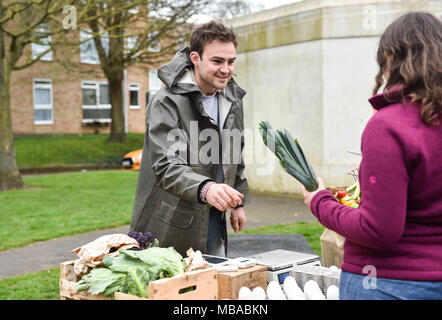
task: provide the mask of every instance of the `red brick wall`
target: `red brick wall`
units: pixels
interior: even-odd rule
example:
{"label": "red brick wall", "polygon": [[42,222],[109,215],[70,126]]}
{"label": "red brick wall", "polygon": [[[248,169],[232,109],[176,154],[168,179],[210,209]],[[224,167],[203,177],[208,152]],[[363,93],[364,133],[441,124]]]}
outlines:
{"label": "red brick wall", "polygon": [[[107,81],[98,65],[80,64],[80,68],[85,72],[69,71],[54,62],[42,62],[36,63],[30,67],[23,70],[13,72],[11,82],[12,125],[14,134],[69,133],[92,133],[97,129],[103,133],[109,132],[109,126],[94,127],[82,123],[82,94],[81,81]],[[126,74],[126,101],[128,120],[128,132],[145,133],[145,94],[148,90],[148,72],[140,68],[130,67]],[[34,124],[34,110],[33,81],[37,79],[52,79],[53,105],[53,124]],[[140,109],[129,109],[129,83],[139,83],[140,87],[139,95],[140,99]],[[76,54],[79,62],[79,49]]]}

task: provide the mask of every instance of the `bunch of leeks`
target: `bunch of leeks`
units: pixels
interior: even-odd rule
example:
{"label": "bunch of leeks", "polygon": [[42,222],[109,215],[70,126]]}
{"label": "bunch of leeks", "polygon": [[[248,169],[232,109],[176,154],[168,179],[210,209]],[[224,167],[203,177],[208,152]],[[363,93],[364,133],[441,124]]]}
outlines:
{"label": "bunch of leeks", "polygon": [[318,187],[315,174],[310,164],[304,154],[298,140],[293,138],[287,130],[274,130],[268,121],[261,121],[259,125],[263,140],[267,147],[275,154],[284,170],[299,181],[308,191],[315,191]]}

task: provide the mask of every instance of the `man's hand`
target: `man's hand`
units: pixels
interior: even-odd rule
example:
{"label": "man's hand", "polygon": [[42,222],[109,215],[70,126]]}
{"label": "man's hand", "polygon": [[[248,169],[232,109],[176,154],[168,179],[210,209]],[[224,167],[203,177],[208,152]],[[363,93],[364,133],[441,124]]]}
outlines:
{"label": "man's hand", "polygon": [[237,206],[238,205],[242,204],[242,200],[245,196],[243,194],[232,188],[229,185],[220,183],[214,183],[208,188],[206,195],[206,202],[215,207],[220,211],[224,211]]}
{"label": "man's hand", "polygon": [[234,231],[235,232],[242,231],[247,221],[245,211],[243,207],[239,207],[237,208],[232,210],[230,214],[230,219],[231,225]]}

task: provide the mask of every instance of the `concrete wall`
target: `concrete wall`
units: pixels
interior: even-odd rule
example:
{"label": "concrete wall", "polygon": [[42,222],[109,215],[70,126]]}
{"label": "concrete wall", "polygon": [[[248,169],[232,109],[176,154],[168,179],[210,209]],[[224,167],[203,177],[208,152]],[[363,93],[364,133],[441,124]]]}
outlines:
{"label": "concrete wall", "polygon": [[251,188],[259,191],[297,194],[301,192],[300,183],[282,170],[274,155],[267,151],[257,130],[259,121],[267,120],[276,128],[286,128],[298,140],[317,174],[325,179],[327,185],[340,185],[352,183],[353,179],[347,172],[359,166],[360,157],[347,152],[347,150],[360,151],[361,134],[373,111],[368,101],[374,85],[374,78],[378,70],[375,58],[380,35],[395,18],[409,11],[427,11],[441,17],[442,11],[442,1],[352,0],[306,0],[301,2],[230,20],[226,22],[234,28],[239,37],[240,44],[237,51],[236,81],[248,92],[244,99],[246,134],[245,158],[247,175]]}

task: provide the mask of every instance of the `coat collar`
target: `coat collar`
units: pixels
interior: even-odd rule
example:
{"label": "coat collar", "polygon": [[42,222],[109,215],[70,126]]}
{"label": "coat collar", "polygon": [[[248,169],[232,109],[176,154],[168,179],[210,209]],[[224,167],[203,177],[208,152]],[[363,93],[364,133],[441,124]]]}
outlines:
{"label": "coat collar", "polygon": [[369,100],[374,109],[378,110],[389,105],[396,103],[402,100],[407,94],[407,86],[405,85],[396,85],[386,92],[381,93],[373,96]]}

